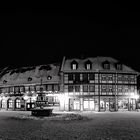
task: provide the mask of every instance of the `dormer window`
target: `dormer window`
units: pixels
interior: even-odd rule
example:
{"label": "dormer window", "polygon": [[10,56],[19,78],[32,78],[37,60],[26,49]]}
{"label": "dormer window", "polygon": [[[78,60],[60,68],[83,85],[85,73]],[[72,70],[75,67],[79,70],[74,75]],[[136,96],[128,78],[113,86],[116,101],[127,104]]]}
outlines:
{"label": "dormer window", "polygon": [[78,64],[75,60],[73,61],[72,61],[71,65],[71,69],[74,70],[76,70],[78,68]]}
{"label": "dormer window", "polygon": [[117,71],[118,70],[122,70],[122,64],[121,63],[117,63],[116,66]]}
{"label": "dormer window", "polygon": [[92,64],[91,61],[88,60],[85,64],[85,68],[88,70],[90,70],[92,68]]}
{"label": "dormer window", "polygon": [[108,61],[104,61],[103,64],[103,68],[106,69],[110,69],[110,63]]}

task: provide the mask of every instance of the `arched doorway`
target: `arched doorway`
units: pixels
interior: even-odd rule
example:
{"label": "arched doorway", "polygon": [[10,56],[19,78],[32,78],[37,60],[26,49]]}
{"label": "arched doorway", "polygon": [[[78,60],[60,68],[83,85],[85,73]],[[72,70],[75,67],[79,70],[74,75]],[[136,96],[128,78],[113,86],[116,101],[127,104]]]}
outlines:
{"label": "arched doorway", "polygon": [[8,99],[7,102],[7,109],[13,109],[14,105],[14,101],[12,99]]}
{"label": "arched doorway", "polygon": [[16,100],[15,98],[15,107],[16,109],[20,109],[21,107],[21,101],[18,97]]}

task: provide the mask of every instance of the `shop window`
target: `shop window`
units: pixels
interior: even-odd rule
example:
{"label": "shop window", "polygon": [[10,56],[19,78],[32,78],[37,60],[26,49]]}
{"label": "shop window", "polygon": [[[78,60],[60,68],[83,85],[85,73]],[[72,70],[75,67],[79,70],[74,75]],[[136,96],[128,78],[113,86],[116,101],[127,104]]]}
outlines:
{"label": "shop window", "polygon": [[94,103],[93,99],[84,99],[84,110],[93,110],[94,108]]}
{"label": "shop window", "polygon": [[16,108],[21,108],[21,100],[20,99],[16,99],[15,101],[16,105]]}

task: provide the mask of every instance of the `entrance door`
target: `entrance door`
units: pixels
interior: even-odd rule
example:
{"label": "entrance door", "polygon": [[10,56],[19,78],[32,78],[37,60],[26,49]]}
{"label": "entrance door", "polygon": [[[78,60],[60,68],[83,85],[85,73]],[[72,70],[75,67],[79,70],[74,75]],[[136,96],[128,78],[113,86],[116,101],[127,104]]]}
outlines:
{"label": "entrance door", "polygon": [[109,102],[107,100],[106,105],[106,111],[109,111]]}
{"label": "entrance door", "polygon": [[78,100],[74,100],[73,105],[74,106],[74,110],[80,110],[80,101]]}

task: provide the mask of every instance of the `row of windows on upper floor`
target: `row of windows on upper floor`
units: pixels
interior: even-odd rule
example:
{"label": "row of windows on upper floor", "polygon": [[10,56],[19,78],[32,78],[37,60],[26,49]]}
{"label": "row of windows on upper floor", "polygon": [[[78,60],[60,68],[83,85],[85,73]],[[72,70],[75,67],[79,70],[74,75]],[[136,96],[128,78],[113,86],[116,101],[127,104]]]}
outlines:
{"label": "row of windows on upper floor", "polygon": [[[121,81],[126,81],[130,83],[132,82],[132,83],[136,82],[136,76],[132,75],[125,75],[127,74],[121,75],[122,74],[117,75],[117,78],[115,75],[111,74],[100,74],[100,80],[105,81],[116,81],[114,80]],[[65,79],[66,81],[68,75],[68,80],[71,81],[75,81],[79,82],[82,81],[86,81],[84,82],[91,80],[95,80],[95,74],[93,73],[68,73],[70,74],[65,74]]]}
{"label": "row of windows on upper floor", "polygon": [[[135,86],[119,85],[117,87],[114,85],[101,85],[100,88],[100,92],[125,92],[134,93],[136,89],[136,88]],[[95,85],[81,85],[83,86],[77,85],[67,85],[69,86],[65,86],[65,90],[68,90],[68,92],[95,92]]]}
{"label": "row of windows on upper floor", "polygon": [[[84,64],[86,70],[91,70],[92,68],[92,62],[89,60],[85,62],[85,66]],[[110,68],[110,62],[108,61],[104,61],[102,64],[103,69],[109,70]],[[78,62],[74,60],[71,62],[71,69],[74,70],[78,69]],[[115,63],[114,65],[117,70],[122,70],[123,68],[122,64],[120,63]]]}
{"label": "row of windows on upper floor", "polygon": [[1,87],[0,89],[0,93],[11,93],[11,92],[15,93],[19,93],[33,91],[41,91],[41,87],[43,90],[44,91],[59,91],[60,89],[59,85],[55,84],[51,84],[47,85],[43,84],[45,85],[40,86],[42,85],[37,85],[23,86],[19,86],[5,87]]}

